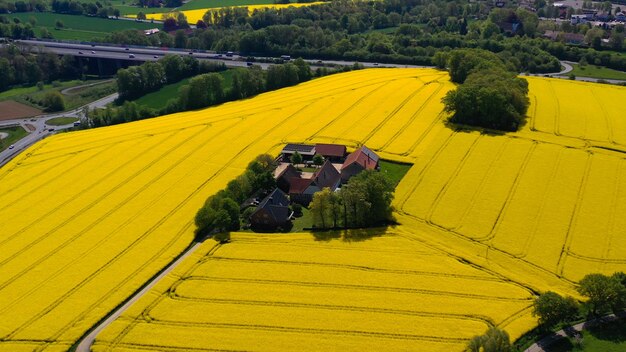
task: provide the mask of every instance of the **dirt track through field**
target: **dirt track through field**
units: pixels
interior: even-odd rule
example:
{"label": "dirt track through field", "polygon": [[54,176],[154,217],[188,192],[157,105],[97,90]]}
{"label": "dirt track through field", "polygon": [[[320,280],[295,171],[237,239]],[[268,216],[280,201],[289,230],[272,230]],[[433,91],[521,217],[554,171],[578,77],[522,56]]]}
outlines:
{"label": "dirt track through field", "polygon": [[0,104],[0,121],[22,118],[34,116],[41,114],[41,110],[13,101],[2,101]]}

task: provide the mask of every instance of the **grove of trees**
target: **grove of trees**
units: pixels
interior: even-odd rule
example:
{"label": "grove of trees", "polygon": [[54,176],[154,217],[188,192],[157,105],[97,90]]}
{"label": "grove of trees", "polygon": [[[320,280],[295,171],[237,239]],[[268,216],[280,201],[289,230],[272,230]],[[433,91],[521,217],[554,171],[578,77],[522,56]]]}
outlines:
{"label": "grove of trees", "polygon": [[370,170],[366,170],[353,177],[336,193],[327,188],[315,193],[309,207],[313,220],[314,227],[322,229],[335,228],[360,228],[386,225],[394,221],[392,214],[393,186],[381,173]]}
{"label": "grove of trees", "polygon": [[218,241],[223,242],[229,239],[227,232],[239,230],[241,224],[240,219],[241,216],[239,204],[251,196],[254,192],[258,191],[271,190],[275,185],[275,181],[273,177],[273,170],[277,167],[273,157],[267,154],[261,154],[249,163],[244,173],[228,183],[226,189],[221,190],[206,200],[204,205],[199,209],[195,217],[196,231],[196,239],[199,240],[211,235],[221,234],[213,237]]}
{"label": "grove of trees", "polygon": [[525,79],[517,77],[516,73],[507,70],[505,64],[494,53],[473,49],[452,51],[448,63],[450,75],[453,82],[460,83],[456,90],[449,91],[443,99],[445,111],[453,114],[449,120],[454,123],[506,131],[515,131],[523,124],[529,104],[528,93],[528,84]]}

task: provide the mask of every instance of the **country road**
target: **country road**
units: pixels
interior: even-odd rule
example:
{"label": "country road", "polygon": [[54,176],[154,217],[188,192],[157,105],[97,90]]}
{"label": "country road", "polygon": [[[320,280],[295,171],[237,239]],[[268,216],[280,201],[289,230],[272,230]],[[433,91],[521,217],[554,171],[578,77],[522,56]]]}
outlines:
{"label": "country road", "polygon": [[174,269],[184,260],[192,254],[201,244],[200,242],[195,243],[179,256],[180,257],[167,266],[164,270],[145,285],[141,290],[137,292],[128,299],[125,304],[124,304],[112,312],[106,319],[102,321],[85,336],[80,341],[75,351],[78,352],[89,352],[92,344],[99,333],[103,330],[116,319],[134,303],[138,300]]}
{"label": "country road", "polygon": [[[118,92],[110,95],[70,111],[44,115],[26,119],[17,119],[0,121],[0,127],[15,126],[21,126],[30,133],[15,143],[13,149],[6,149],[0,153],[0,167],[1,167],[34,143],[58,131],[74,127],[73,124],[69,124],[60,126],[48,126],[45,121],[58,117],[72,117],[81,118],[83,109],[88,106],[90,109],[101,108],[113,102],[118,96]],[[35,131],[30,131],[27,127],[27,124],[35,127]]]}

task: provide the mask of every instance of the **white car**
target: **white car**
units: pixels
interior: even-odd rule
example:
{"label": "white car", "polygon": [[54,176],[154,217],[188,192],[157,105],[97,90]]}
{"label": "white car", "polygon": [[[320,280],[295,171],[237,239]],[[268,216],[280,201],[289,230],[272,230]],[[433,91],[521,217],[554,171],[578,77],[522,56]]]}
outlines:
{"label": "white car", "polygon": [[9,146],[8,149],[14,149],[15,148],[15,144],[14,146],[13,144]]}

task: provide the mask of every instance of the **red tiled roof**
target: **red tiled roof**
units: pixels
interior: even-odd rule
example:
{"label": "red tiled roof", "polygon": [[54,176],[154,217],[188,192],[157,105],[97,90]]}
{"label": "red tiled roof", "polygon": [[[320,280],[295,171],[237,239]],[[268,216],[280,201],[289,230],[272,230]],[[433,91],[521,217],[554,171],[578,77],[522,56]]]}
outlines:
{"label": "red tiled roof", "polygon": [[358,149],[349,155],[346,159],[342,167],[342,169],[356,162],[366,169],[366,170],[370,170],[375,168],[377,164],[379,159],[378,155],[363,145],[362,147]]}
{"label": "red tiled roof", "polygon": [[343,157],[346,153],[346,148],[344,145],[330,144],[316,144],[315,147],[316,154],[319,154],[323,156],[338,157]]}
{"label": "red tiled roof", "polygon": [[290,186],[289,190],[289,194],[302,194],[308,187],[311,183],[313,179],[305,179],[298,177],[293,177],[288,180]]}

